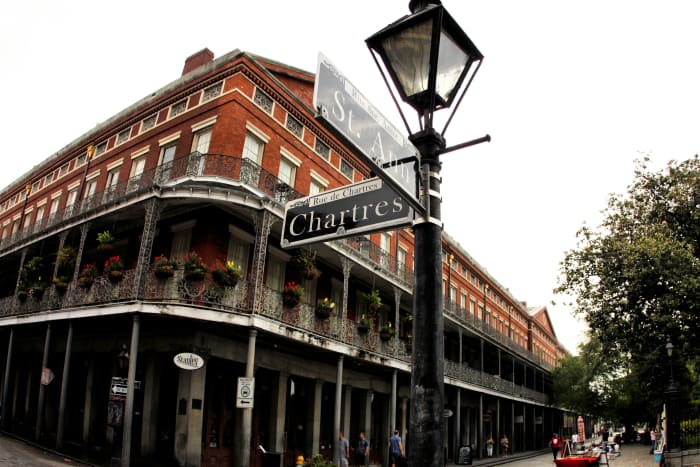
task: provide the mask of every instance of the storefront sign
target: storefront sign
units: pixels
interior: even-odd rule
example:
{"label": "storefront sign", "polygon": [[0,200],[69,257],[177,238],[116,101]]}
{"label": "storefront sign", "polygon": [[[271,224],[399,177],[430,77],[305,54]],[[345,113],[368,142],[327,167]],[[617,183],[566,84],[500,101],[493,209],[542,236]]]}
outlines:
{"label": "storefront sign", "polygon": [[196,370],[202,368],[204,365],[204,359],[200,356],[196,354],[192,353],[180,353],[175,355],[173,360],[176,366],[182,369],[187,370]]}
{"label": "storefront sign", "polygon": [[255,378],[239,377],[238,380],[237,393],[237,397],[236,408],[253,408],[254,404],[254,394]]}

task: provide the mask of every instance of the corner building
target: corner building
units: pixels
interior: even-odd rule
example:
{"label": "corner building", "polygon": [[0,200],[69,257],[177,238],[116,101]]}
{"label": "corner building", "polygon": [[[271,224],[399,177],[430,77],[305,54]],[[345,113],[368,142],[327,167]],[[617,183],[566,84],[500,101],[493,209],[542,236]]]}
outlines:
{"label": "corner building", "polygon": [[[360,430],[371,442],[371,465],[386,463],[387,441],[395,427],[406,439],[409,411],[412,325],[413,249],[410,228],[284,250],[279,247],[286,201],[367,179],[370,171],[348,148],[315,120],[312,103],[314,74],[238,50],[217,58],[206,48],[186,59],[182,76],[74,140],[0,192],[0,332],[1,421],[2,431],[99,464],[203,466],[291,466],[298,455],[331,457],[337,430],[344,431],[354,452]],[[483,456],[486,436],[508,434],[513,452],[543,448],[551,432],[561,429],[565,414],[552,405],[551,368],[565,351],[557,340],[545,308],[528,308],[492,277],[449,235],[443,234],[445,348],[446,452],[454,460],[461,446],[472,445],[475,457]],[[227,281],[211,271],[224,268],[230,260],[238,270]],[[335,303],[328,317],[321,316],[319,300]],[[377,290],[380,303],[371,304],[364,295]],[[166,258],[176,266],[170,275],[164,266]],[[241,391],[239,377],[254,380]]]}

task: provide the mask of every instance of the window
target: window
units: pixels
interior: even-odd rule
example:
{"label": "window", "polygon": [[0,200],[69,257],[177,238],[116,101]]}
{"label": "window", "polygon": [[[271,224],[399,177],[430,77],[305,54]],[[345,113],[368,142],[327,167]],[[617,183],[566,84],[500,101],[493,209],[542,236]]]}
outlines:
{"label": "window", "polygon": [[320,183],[319,181],[312,179],[310,183],[309,194],[313,196],[321,193],[325,191],[325,186]]}
{"label": "window", "polygon": [[97,157],[106,152],[107,144],[107,142],[105,141],[96,146],[95,150],[94,157]]}
{"label": "window", "polygon": [[251,246],[254,241],[254,237],[250,234],[239,229],[233,226],[229,226],[229,231],[230,235],[228,245],[227,260],[233,261],[236,266],[240,267],[241,271],[241,275],[243,278],[247,277],[249,257]]}
{"label": "window", "polygon": [[460,294],[460,305],[462,309],[466,309],[467,303],[467,294],[463,292],[461,293]]}
{"label": "window", "polygon": [[403,247],[399,247],[397,251],[397,273],[402,276],[404,275],[406,271],[410,269],[406,263],[407,259],[407,252]]}
{"label": "window", "polygon": [[391,250],[391,239],[392,237],[390,232],[384,232],[380,234],[380,241],[381,255],[380,262],[383,267],[389,268],[390,264],[391,256],[390,254]]}
{"label": "window", "polygon": [[105,202],[113,200],[117,197],[117,189],[119,178],[119,174],[121,167],[117,167],[117,168],[110,170],[107,175],[107,180],[104,193],[104,197],[103,199]]}
{"label": "window", "polygon": [[286,124],[286,128],[297,137],[301,138],[303,134],[303,125],[299,121],[289,114],[287,114]]}
{"label": "window", "polygon": [[54,219],[57,215],[60,203],[60,197],[57,197],[52,200],[49,213],[49,217],[50,219]]}
{"label": "window", "polygon": [[169,117],[172,118],[178,115],[184,113],[187,107],[187,99],[183,99],[177,103],[172,105],[170,109],[170,113]]}
{"label": "window", "polygon": [[353,180],[354,169],[353,168],[346,160],[341,158],[340,170],[343,175],[344,175],[351,180]]}
{"label": "window", "polygon": [[42,225],[45,211],[45,205],[44,205],[37,207],[37,211],[35,219],[35,225],[40,226]]}
{"label": "window", "polygon": [[68,173],[69,168],[69,164],[67,163],[60,167],[58,176],[61,177]]}
{"label": "window", "polygon": [[154,127],[156,123],[157,117],[157,115],[153,115],[149,117],[148,117],[141,122],[141,130],[140,130],[142,133]]}
{"label": "window", "polygon": [[245,139],[242,157],[250,160],[256,163],[256,164],[260,164],[262,157],[264,149],[265,144],[263,140],[250,132],[247,132]]}
{"label": "window", "polygon": [[[209,151],[209,147],[211,139],[212,131],[211,127],[197,132],[194,135],[192,151],[201,155],[206,155]],[[204,172],[205,157],[200,156],[197,161],[197,169],[196,174],[201,176]]]}
{"label": "window", "polygon": [[11,233],[12,237],[15,237],[19,231],[20,224],[20,220],[18,219],[17,219],[13,222],[12,227],[12,231]]}
{"label": "window", "polygon": [[285,262],[273,255],[268,256],[266,284],[271,290],[282,291],[284,284],[284,280]]}
{"label": "window", "polygon": [[83,210],[93,207],[97,200],[95,195],[97,187],[97,177],[87,181],[84,192],[83,197]]}
{"label": "window", "polygon": [[292,161],[286,157],[282,156],[280,160],[280,167],[278,177],[281,181],[285,183],[291,187],[293,187],[295,183],[296,169],[297,168],[293,161]]}
{"label": "window", "polygon": [[259,106],[265,111],[271,115],[273,108],[273,101],[271,98],[258,88],[256,87],[254,97],[254,102]]}
{"label": "window", "polygon": [[328,145],[327,145],[322,141],[318,138],[316,138],[315,143],[315,145],[314,149],[317,154],[321,155],[324,159],[329,160],[330,153],[330,149]]}
{"label": "window", "polygon": [[76,158],[75,167],[79,167],[85,164],[87,159],[87,155],[86,153],[82,153]]}
{"label": "window", "polygon": [[46,175],[44,182],[45,186],[49,184],[53,181],[54,174],[53,172],[51,173]]}
{"label": "window", "polygon": [[450,287],[449,296],[450,302],[453,307],[456,305],[457,300],[457,296],[458,290],[456,286],[452,285]]}
{"label": "window", "polygon": [[161,160],[158,171],[157,178],[158,183],[164,183],[169,180],[173,164],[176,148],[176,143],[172,143],[162,147],[161,150],[161,154],[160,158]]}
{"label": "window", "polygon": [[32,184],[31,193],[37,193],[41,188],[41,180],[40,180],[38,181],[37,181]]}
{"label": "window", "polygon": [[23,231],[28,231],[31,221],[31,212],[27,213],[25,213],[22,227]]}
{"label": "window", "polygon": [[193,227],[195,226],[195,221],[190,221],[171,226],[171,232],[173,233],[173,237],[170,255],[170,259],[173,261],[182,261],[184,257],[189,253],[190,249],[191,239]]}
{"label": "window", "polygon": [[221,93],[223,85],[224,83],[220,82],[208,87],[204,89],[202,99],[202,101],[207,101],[216,97],[218,97]]}
{"label": "window", "polygon": [[78,196],[78,188],[74,188],[69,191],[68,194],[65,211],[67,216],[71,214],[73,212]]}
{"label": "window", "polygon": [[117,139],[116,142],[117,145],[121,144],[129,140],[131,129],[129,128],[118,133]]}
{"label": "window", "polygon": [[139,189],[140,183],[144,170],[146,162],[146,155],[142,155],[132,160],[130,175],[128,186],[128,192],[134,191]]}

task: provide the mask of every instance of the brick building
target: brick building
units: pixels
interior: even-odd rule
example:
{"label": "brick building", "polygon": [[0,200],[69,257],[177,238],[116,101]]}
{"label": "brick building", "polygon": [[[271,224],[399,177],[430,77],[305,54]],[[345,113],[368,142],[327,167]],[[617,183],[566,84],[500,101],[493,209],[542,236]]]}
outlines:
{"label": "brick building", "polygon": [[[102,462],[120,458],[124,464],[229,465],[236,463],[293,465],[296,455],[331,454],[334,430],[338,425],[354,445],[361,429],[370,438],[372,463],[382,464],[390,432],[395,428],[406,435],[411,361],[413,236],[408,228],[288,250],[279,246],[286,201],[363,180],[371,175],[359,159],[313,117],[314,74],[238,50],[217,58],[207,48],[187,58],[182,76],[79,137],[0,192],[0,348],[8,350],[2,362],[2,430],[56,449]],[[548,434],[562,426],[562,412],[552,406],[551,368],[565,352],[554,333],[545,308],[529,308],[492,277],[448,234],[443,235],[443,274],[445,294],[445,396],[452,415],[447,424],[448,458],[453,458],[461,445],[482,446],[486,435],[508,433],[514,452],[544,447]],[[242,392],[241,377],[255,378]],[[335,304],[326,317],[324,303]]]}

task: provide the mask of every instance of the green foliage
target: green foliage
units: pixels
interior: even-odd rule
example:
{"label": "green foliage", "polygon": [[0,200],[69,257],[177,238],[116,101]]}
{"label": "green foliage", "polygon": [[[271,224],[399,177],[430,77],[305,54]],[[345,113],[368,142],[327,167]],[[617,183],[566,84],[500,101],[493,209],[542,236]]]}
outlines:
{"label": "green foliage", "polygon": [[313,456],[308,464],[311,467],[334,467],[335,465],[331,460],[327,460],[323,455],[319,454],[318,454],[313,455]]}
{"label": "green foliage", "polygon": [[602,370],[609,381],[610,390],[616,392],[617,399],[606,406],[617,412],[638,410],[639,405],[655,406],[661,397],[669,376],[669,363],[664,347],[669,338],[674,344],[674,378],[685,395],[697,394],[697,376],[690,369],[697,366],[697,356],[700,350],[700,210],[700,160],[696,157],[682,162],[670,161],[666,170],[654,173],[647,170],[648,158],[637,162],[634,179],[625,196],[611,194],[601,225],[596,229],[584,227],[577,234],[579,242],[576,249],[567,252],[561,264],[560,283],[555,291],[575,297],[575,312],[584,318],[590,327],[590,336],[601,344],[601,353],[614,362]]}

